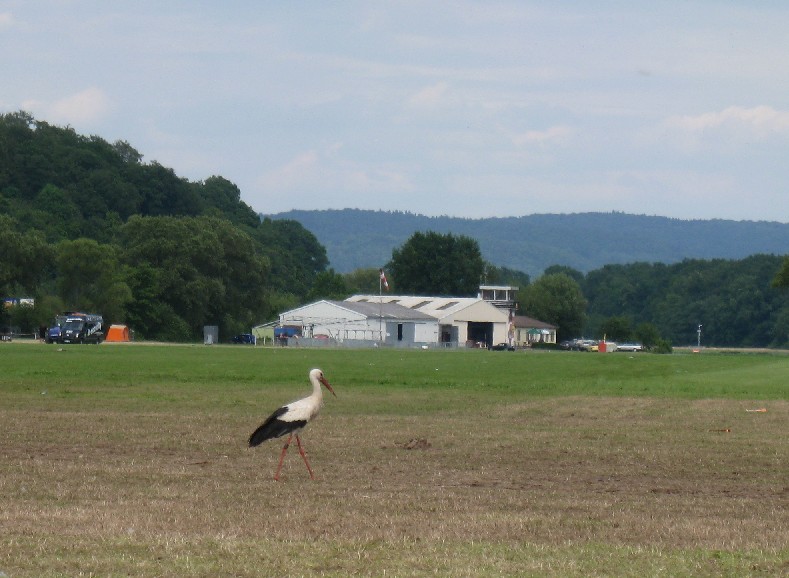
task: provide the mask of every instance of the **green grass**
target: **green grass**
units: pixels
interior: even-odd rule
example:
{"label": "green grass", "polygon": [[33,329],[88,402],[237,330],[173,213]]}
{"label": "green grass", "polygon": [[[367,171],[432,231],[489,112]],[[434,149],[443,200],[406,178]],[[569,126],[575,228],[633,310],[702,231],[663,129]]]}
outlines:
{"label": "green grass", "polygon": [[[0,572],[10,576],[259,576],[263,575],[392,576],[778,576],[789,571],[789,539],[786,424],[789,411],[789,354],[688,354],[676,355],[406,350],[317,350],[273,348],[133,345],[63,346],[0,343]],[[282,445],[277,441],[249,450],[245,438],[276,406],[308,393],[307,371],[322,367],[338,395],[327,398],[321,418],[303,434],[318,480],[310,482],[294,448],[288,455],[281,484],[270,480]],[[404,450],[405,443],[417,437],[430,443],[426,450]],[[745,412],[763,406],[767,413]]]}
{"label": "green grass", "polygon": [[432,351],[410,350],[324,350],[189,346],[129,346],[71,347],[4,344],[0,352],[4,361],[2,382],[7,392],[52,384],[55,390],[94,391],[105,387],[116,389],[166,385],[170,388],[216,388],[238,390],[266,385],[290,386],[306,383],[305,376],[310,368],[319,366],[343,386],[366,390],[407,389],[476,392],[497,396],[641,396],[692,399],[715,398],[738,399],[783,399],[787,396],[786,382],[789,354],[681,354],[670,355],[545,352]]}
{"label": "green grass", "polygon": [[288,401],[308,390],[306,375],[310,368],[320,366],[337,386],[339,396],[350,390],[359,396],[355,405],[338,403],[333,411],[344,414],[428,414],[438,411],[464,411],[471,405],[497,405],[542,397],[573,396],[753,400],[786,399],[789,355],[751,354],[730,355],[712,354],[658,355],[643,354],[552,352],[427,351],[417,350],[317,350],[273,348],[182,346],[38,346],[27,344],[4,344],[0,352],[3,360],[2,393],[6,407],[26,406],[33,400],[38,407],[138,409],[141,403],[149,410],[204,408],[210,411],[227,411],[232,407],[254,409],[268,397],[276,402]]}

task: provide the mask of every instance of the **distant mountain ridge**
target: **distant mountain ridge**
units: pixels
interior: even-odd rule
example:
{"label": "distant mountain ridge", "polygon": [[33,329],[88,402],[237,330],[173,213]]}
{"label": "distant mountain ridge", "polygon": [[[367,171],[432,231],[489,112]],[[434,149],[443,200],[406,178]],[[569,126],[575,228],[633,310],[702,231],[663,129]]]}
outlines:
{"label": "distant mountain ridge", "polygon": [[484,258],[492,264],[529,273],[534,279],[551,265],[565,265],[585,273],[608,264],[643,262],[672,264],[687,258],[712,259],[739,259],[756,254],[789,255],[789,224],[763,221],[703,220],[684,220],[665,217],[614,213],[541,214],[518,217],[474,219],[423,216],[411,213],[347,209],[337,210],[296,210],[267,216],[274,220],[289,219],[297,221],[314,235],[326,249],[330,264],[337,272],[346,273],[359,268],[382,266],[391,259],[392,250],[403,244],[415,231],[431,231],[467,236],[477,240]]}

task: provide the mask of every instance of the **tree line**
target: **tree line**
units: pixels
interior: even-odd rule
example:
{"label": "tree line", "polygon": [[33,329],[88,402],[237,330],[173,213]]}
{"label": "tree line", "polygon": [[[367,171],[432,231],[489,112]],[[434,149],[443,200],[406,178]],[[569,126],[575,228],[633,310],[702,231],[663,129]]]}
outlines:
{"label": "tree line", "polygon": [[610,332],[618,326],[624,332],[640,323],[652,322],[661,334],[677,344],[696,344],[698,326],[702,326],[703,344],[726,347],[789,347],[789,292],[780,277],[780,271],[786,268],[789,260],[775,255],[754,255],[740,260],[714,259],[710,260],[688,259],[672,265],[639,263],[607,266],[587,274],[583,279],[582,288],[589,301],[589,317],[586,325],[593,333]]}
{"label": "tree line", "polygon": [[[219,175],[193,183],[157,163],[143,163],[142,155],[125,142],[109,143],[96,136],[85,137],[18,112],[0,116],[0,297],[35,296],[35,308],[2,308],[0,324],[34,329],[67,309],[100,312],[108,322],[128,323],[139,338],[179,341],[199,340],[204,325],[218,325],[224,337],[245,331],[287,309],[322,298],[342,299],[352,294],[378,292],[379,268],[361,268],[345,274],[330,268],[325,247],[296,220],[263,219],[241,200],[239,188]],[[585,274],[566,266],[553,265],[533,281],[527,273],[484,261],[477,241],[470,236],[428,231],[415,233],[394,251],[385,266],[392,291],[411,294],[474,296],[480,283],[520,286],[519,312],[558,325],[560,338],[607,336],[615,340],[661,338],[680,344],[692,342],[697,326],[703,323],[705,343],[725,346],[789,346],[789,294],[779,288],[789,286],[789,259],[760,254],[739,260],[686,260],[676,264],[644,263],[605,266]]]}

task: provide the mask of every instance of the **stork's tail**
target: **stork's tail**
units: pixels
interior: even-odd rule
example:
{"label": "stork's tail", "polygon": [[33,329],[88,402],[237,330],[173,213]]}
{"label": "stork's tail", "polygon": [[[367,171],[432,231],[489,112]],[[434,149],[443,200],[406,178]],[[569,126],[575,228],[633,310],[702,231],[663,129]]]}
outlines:
{"label": "stork's tail", "polygon": [[269,439],[280,437],[304,426],[307,422],[292,422],[280,420],[279,417],[287,412],[287,407],[282,407],[277,410],[262,424],[250,435],[248,442],[250,447],[256,446]]}

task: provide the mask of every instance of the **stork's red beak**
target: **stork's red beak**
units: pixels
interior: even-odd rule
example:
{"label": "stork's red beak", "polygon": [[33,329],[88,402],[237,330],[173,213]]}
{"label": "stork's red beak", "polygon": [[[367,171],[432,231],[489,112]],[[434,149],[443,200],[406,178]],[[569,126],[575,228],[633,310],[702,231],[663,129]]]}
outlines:
{"label": "stork's red beak", "polygon": [[322,375],[321,377],[320,375],[319,380],[336,398],[336,394],[334,391],[332,387],[326,379]]}

